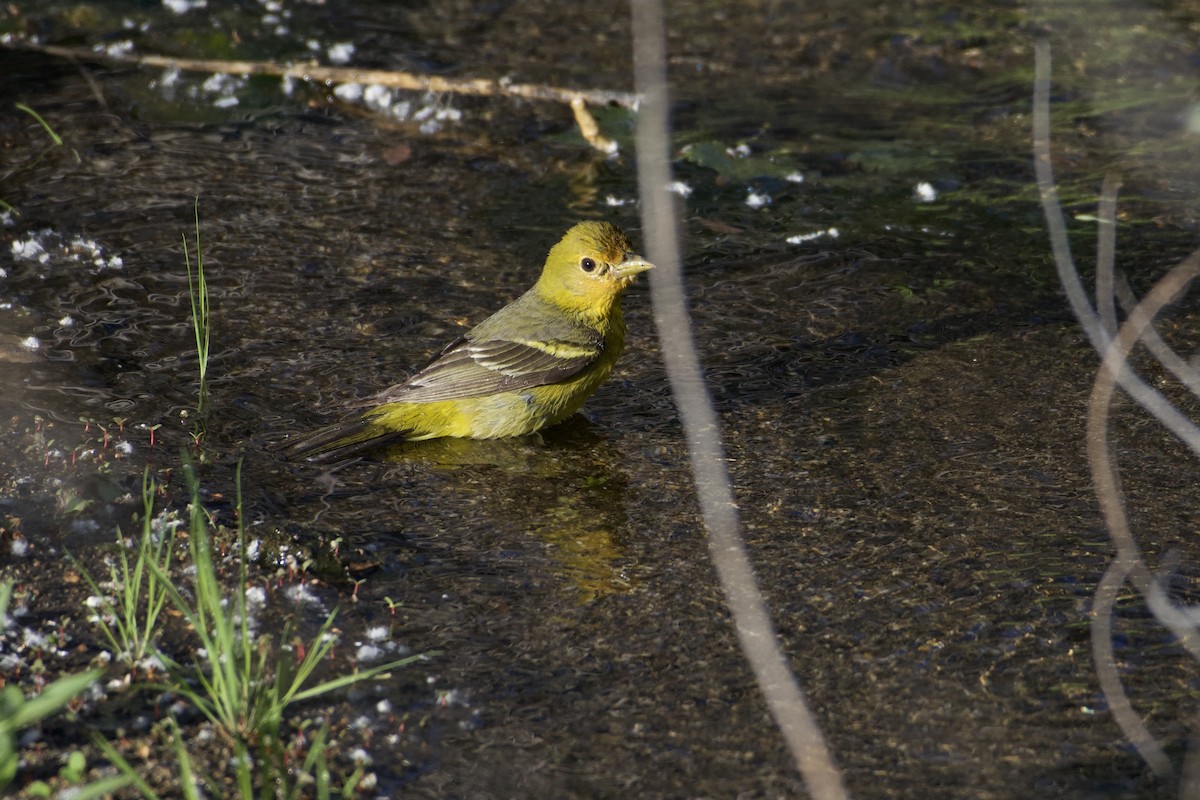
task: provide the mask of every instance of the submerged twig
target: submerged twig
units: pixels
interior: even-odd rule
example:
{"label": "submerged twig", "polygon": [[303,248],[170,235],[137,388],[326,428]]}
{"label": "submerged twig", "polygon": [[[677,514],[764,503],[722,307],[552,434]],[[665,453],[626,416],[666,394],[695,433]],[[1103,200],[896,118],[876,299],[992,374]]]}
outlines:
{"label": "submerged twig", "polygon": [[672,196],[667,190],[670,180],[670,149],[664,25],[660,0],[632,0],[636,82],[647,98],[638,118],[637,135],[639,189],[648,253],[658,267],[651,273],[652,301],[668,376],[684,428],[709,546],[742,648],[775,721],[783,733],[811,796],[820,800],[840,800],[847,796],[841,777],[810,709],[781,649],[740,533],[737,508],[728,476],[718,420],[703,379],[686,307],[679,257],[678,229]]}
{"label": "submerged twig", "polygon": [[[1124,276],[1115,274],[1115,257],[1116,203],[1120,182],[1109,175],[1104,182],[1099,199],[1097,264],[1095,293],[1097,310],[1103,329],[1111,337],[1117,334],[1116,300],[1128,316],[1139,302]],[[1139,342],[1189,390],[1200,397],[1200,372],[1175,352],[1158,334],[1153,326],[1148,326],[1143,333]]]}
{"label": "submerged twig", "polygon": [[[1154,329],[1153,319],[1200,275],[1200,250],[1191,254],[1159,281],[1139,303],[1125,282],[1115,275],[1115,213],[1118,184],[1112,177],[1105,180],[1099,204],[1099,230],[1095,310],[1089,303],[1071,256],[1062,211],[1059,205],[1050,162],[1049,125],[1050,52],[1047,42],[1037,43],[1033,117],[1035,169],[1057,270],[1073,311],[1103,361],[1088,404],[1087,448],[1096,494],[1117,553],[1096,589],[1091,619],[1093,655],[1099,681],[1115,722],[1153,771],[1163,778],[1171,773],[1170,759],[1131,704],[1119,673],[1112,644],[1112,615],[1118,590],[1128,579],[1143,596],[1156,619],[1170,630],[1192,657],[1200,661],[1200,627],[1190,610],[1177,608],[1170,602],[1162,582],[1145,563],[1130,526],[1109,439],[1111,405],[1118,385],[1200,456],[1200,428],[1133,372],[1128,359],[1139,342],[1191,391],[1200,396],[1200,374],[1165,343]],[[1200,771],[1195,753],[1189,753],[1185,762],[1185,787],[1195,784]],[[1128,318],[1118,329],[1115,298],[1119,298]]]}
{"label": "submerged twig", "polygon": [[1098,231],[1096,284],[1095,288],[1096,306],[1103,330],[1111,337],[1115,337],[1117,333],[1117,320],[1114,288],[1116,223],[1116,209],[1117,195],[1121,185],[1120,181],[1111,176],[1106,176],[1101,191],[1098,208]]}
{"label": "submerged twig", "polygon": [[[1196,251],[1161,279],[1133,310],[1105,354],[1101,369],[1096,379],[1089,405],[1088,430],[1088,453],[1094,481],[1110,535],[1118,549],[1118,557],[1127,560],[1131,566],[1128,572],[1134,584],[1149,602],[1161,593],[1151,572],[1146,568],[1125,514],[1119,477],[1112,464],[1108,441],[1109,409],[1115,389],[1115,378],[1119,370],[1128,370],[1127,361],[1133,348],[1151,327],[1153,318],[1175,299],[1200,273],[1200,251]],[[1195,658],[1200,659],[1200,639],[1191,622],[1177,615],[1155,615],[1159,620],[1170,629]]]}
{"label": "submerged twig", "polygon": [[119,53],[39,44],[28,42],[14,42],[9,45],[60,57],[218,74],[279,76],[318,82],[372,84],[408,90],[486,96],[512,97],[570,104],[575,97],[594,105],[616,104],[633,110],[637,109],[639,98],[636,94],[605,90],[583,90],[537,84],[519,84],[500,79],[456,79],[399,71],[324,66],[313,63],[287,64],[263,61],[198,59],[150,54]]}
{"label": "submerged twig", "polygon": [[[1106,332],[1100,319],[1090,303],[1072,259],[1062,210],[1058,203],[1050,157],[1049,126],[1050,53],[1048,44],[1040,41],[1035,49],[1036,63],[1033,117],[1033,144],[1035,173],[1050,237],[1056,269],[1072,310],[1097,352],[1102,354],[1106,352],[1112,337]],[[1200,457],[1200,429],[1179,411],[1159,392],[1148,385],[1123,364],[1115,379],[1140,405],[1152,414]]]}
{"label": "submerged twig", "polygon": [[1200,713],[1193,720],[1193,736],[1185,755],[1180,777],[1179,796],[1182,800],[1195,800],[1200,797],[1200,744],[1197,740],[1197,732],[1200,732]]}
{"label": "submerged twig", "polygon": [[571,107],[583,138],[596,149],[608,155],[615,153],[616,144],[601,134],[586,105],[617,105],[636,111],[641,100],[637,94],[604,90],[583,90],[539,84],[516,84],[503,79],[457,79],[399,71],[324,66],[313,63],[285,64],[276,62],[198,59],[150,54],[137,54],[43,45],[27,41],[15,41],[7,45],[76,61],[87,60],[215,74],[279,76],[317,83],[375,85],[411,91],[515,98],[563,103]]}
{"label": "submerged twig", "polygon": [[1094,665],[1101,690],[1113,719],[1141,757],[1158,776],[1165,777],[1171,773],[1170,762],[1165,752],[1133,707],[1117,668],[1112,639],[1112,615],[1118,592],[1137,564],[1120,554],[1111,563],[1099,582],[1093,600],[1090,624]]}
{"label": "submerged twig", "polygon": [[618,148],[617,143],[602,134],[595,119],[588,109],[586,103],[582,97],[577,96],[571,99],[570,104],[576,123],[584,139],[597,150],[610,155],[616,154]]}
{"label": "submerged twig", "polygon": [[[1183,384],[1194,394],[1200,397],[1200,371],[1182,357],[1159,336],[1155,328],[1151,326],[1144,331],[1140,343]],[[1127,316],[1139,302],[1124,276],[1120,276],[1115,283],[1116,296]]]}
{"label": "submerged twig", "polygon": [[[1114,719],[1148,765],[1161,777],[1171,773],[1169,759],[1130,703],[1118,673],[1111,641],[1111,615],[1117,590],[1128,576],[1148,600],[1156,593],[1157,584],[1143,562],[1140,551],[1133,537],[1123,503],[1119,477],[1112,461],[1108,437],[1110,408],[1115,390],[1117,373],[1124,368],[1130,352],[1154,318],[1186,285],[1200,274],[1200,254],[1200,250],[1166,275],[1134,309],[1107,351],[1095,383],[1089,405],[1087,444],[1093,479],[1108,530],[1117,548],[1117,555],[1097,588],[1092,611],[1092,635],[1094,662],[1101,685]],[[1168,626],[1194,657],[1200,657],[1200,644],[1194,627],[1167,615],[1156,614],[1156,618]]]}

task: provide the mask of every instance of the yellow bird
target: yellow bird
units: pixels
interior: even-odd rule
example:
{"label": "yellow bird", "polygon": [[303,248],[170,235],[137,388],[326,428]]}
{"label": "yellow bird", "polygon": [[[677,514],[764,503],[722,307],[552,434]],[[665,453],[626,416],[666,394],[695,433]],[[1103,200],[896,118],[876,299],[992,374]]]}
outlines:
{"label": "yellow bird", "polygon": [[343,458],[386,444],[446,437],[484,439],[519,436],[559,423],[575,413],[611,372],[623,348],[626,328],[619,302],[624,291],[640,273],[654,266],[636,254],[623,230],[606,222],[583,222],[573,226],[549,252],[541,276],[530,290],[470,330],[407,380],[355,405],[368,408],[341,422],[279,444],[290,457]]}

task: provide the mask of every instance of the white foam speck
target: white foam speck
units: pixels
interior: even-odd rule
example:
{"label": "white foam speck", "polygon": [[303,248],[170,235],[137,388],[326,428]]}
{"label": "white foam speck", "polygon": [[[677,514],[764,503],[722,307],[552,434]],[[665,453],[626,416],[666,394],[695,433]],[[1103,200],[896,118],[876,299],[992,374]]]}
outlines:
{"label": "white foam speck", "polygon": [[383,652],[380,648],[374,645],[364,644],[357,649],[356,658],[360,663],[368,663],[377,660],[382,656]]}
{"label": "white foam speck", "polygon": [[768,205],[772,202],[770,196],[763,194],[759,194],[750,190],[745,201],[749,207],[757,209]]}
{"label": "white foam speck", "polygon": [[350,62],[355,52],[355,45],[350,42],[344,42],[331,45],[327,50],[327,55],[330,62],[336,65],[344,65]]}
{"label": "white foam speck", "polygon": [[207,7],[207,0],[162,0],[163,6],[177,15],[182,15],[193,9],[203,8]]}
{"label": "white foam speck", "polygon": [[[23,240],[13,240],[11,247],[12,253],[14,258],[20,260],[30,260],[38,258],[39,255],[44,253],[45,249],[41,242],[36,237]],[[48,232],[43,231],[42,235]]]}
{"label": "white foam speck", "polygon": [[335,87],[333,91],[334,95],[340,99],[347,102],[359,102],[363,96],[363,88],[361,84],[353,83],[345,83]]}
{"label": "white foam speck", "polygon": [[130,40],[117,41],[106,46],[98,46],[98,48],[110,56],[119,56],[126,55],[133,52],[134,48],[134,43]]}
{"label": "white foam speck", "polygon": [[825,230],[816,232],[788,237],[786,241],[790,244],[799,244],[827,237],[830,238],[836,238],[840,235],[838,229],[834,228],[830,228]]}
{"label": "white foam speck", "polygon": [[392,98],[392,92],[387,88],[377,84],[371,84],[364,89],[363,98],[366,105],[371,108],[379,110],[387,109],[391,106]]}

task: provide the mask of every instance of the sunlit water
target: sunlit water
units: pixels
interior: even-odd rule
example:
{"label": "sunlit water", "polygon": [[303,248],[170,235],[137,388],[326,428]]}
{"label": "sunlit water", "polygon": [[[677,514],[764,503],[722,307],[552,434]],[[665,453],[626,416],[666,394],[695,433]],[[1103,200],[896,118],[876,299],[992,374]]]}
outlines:
{"label": "sunlit water", "polygon": [[[2,199],[19,209],[0,230],[0,411],[7,420],[4,513],[21,517],[35,547],[82,546],[129,517],[110,498],[137,485],[145,463],[162,470],[200,435],[214,506],[228,511],[239,456],[252,529],[338,557],[339,599],[351,634],[382,624],[402,647],[441,654],[374,691],[398,712],[372,716],[374,768],[386,790],[430,797],[785,797],[802,791],[738,651],[708,558],[644,283],[625,298],[631,337],[624,361],[578,419],[538,436],[507,442],[438,442],[406,447],[334,471],[278,460],[266,446],[337,416],[339,405],[388,385],[533,282],[545,251],[574,220],[601,217],[638,229],[629,117],[609,115],[624,155],[607,162],[574,135],[568,110],[507,100],[410,97],[405,113],[329,103],[325,93],[265,80],[221,84],[151,72],[95,73],[108,103],[103,109],[77,69],[59,60],[4,54],[3,96],[37,108],[67,143],[55,149],[28,115],[4,112]],[[672,10],[679,177],[695,332],[721,418],[748,543],[781,637],[856,797],[1154,796],[1156,789],[1107,716],[1092,673],[1086,626],[1089,599],[1110,552],[1090,489],[1082,441],[1086,398],[1095,364],[1057,294],[1027,157],[1031,22],[967,11],[894,19],[822,7],[804,17],[773,3],[741,15],[718,9]],[[601,88],[629,88],[625,9],[489,8],[462,3],[421,10],[298,6],[248,17],[212,1],[206,14],[241,19],[251,58],[296,57],[297,50],[363,65],[454,71]],[[1159,105],[1130,104],[1088,126],[1060,118],[1067,210],[1093,214],[1094,180],[1136,141],[1120,262],[1139,289],[1192,246],[1195,184],[1145,150],[1195,150],[1166,107],[1183,45],[1173,40],[1158,65]],[[1195,547],[1194,463],[1133,412],[1123,447],[1135,470],[1128,488],[1153,551]],[[1195,696],[1194,670],[1132,603],[1118,647],[1161,736],[1178,750]],[[195,255],[195,200],[213,311],[208,411],[195,413],[198,384],[183,245]],[[131,6],[107,21],[154,19],[149,31],[129,37],[147,52],[189,39],[187,19]],[[64,511],[59,481],[101,501],[79,515]],[[1056,99],[1084,110],[1093,89],[1075,80]],[[1084,219],[1073,230],[1081,261],[1090,257],[1092,230]],[[1181,347],[1197,326],[1185,313],[1174,320]],[[1139,63],[1130,79],[1154,86]]]}

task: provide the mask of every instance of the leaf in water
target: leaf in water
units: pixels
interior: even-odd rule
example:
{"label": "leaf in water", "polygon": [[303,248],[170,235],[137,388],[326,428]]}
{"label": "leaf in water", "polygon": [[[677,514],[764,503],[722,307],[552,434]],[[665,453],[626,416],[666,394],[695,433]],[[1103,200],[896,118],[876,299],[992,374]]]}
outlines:
{"label": "leaf in water", "polygon": [[692,144],[685,147],[682,152],[684,160],[701,167],[716,171],[721,177],[739,181],[746,181],[758,177],[767,177],[783,179],[791,183],[797,182],[793,176],[797,174],[796,166],[787,159],[748,155],[749,149],[744,147],[746,154],[732,150],[725,145],[718,142],[709,141]]}

